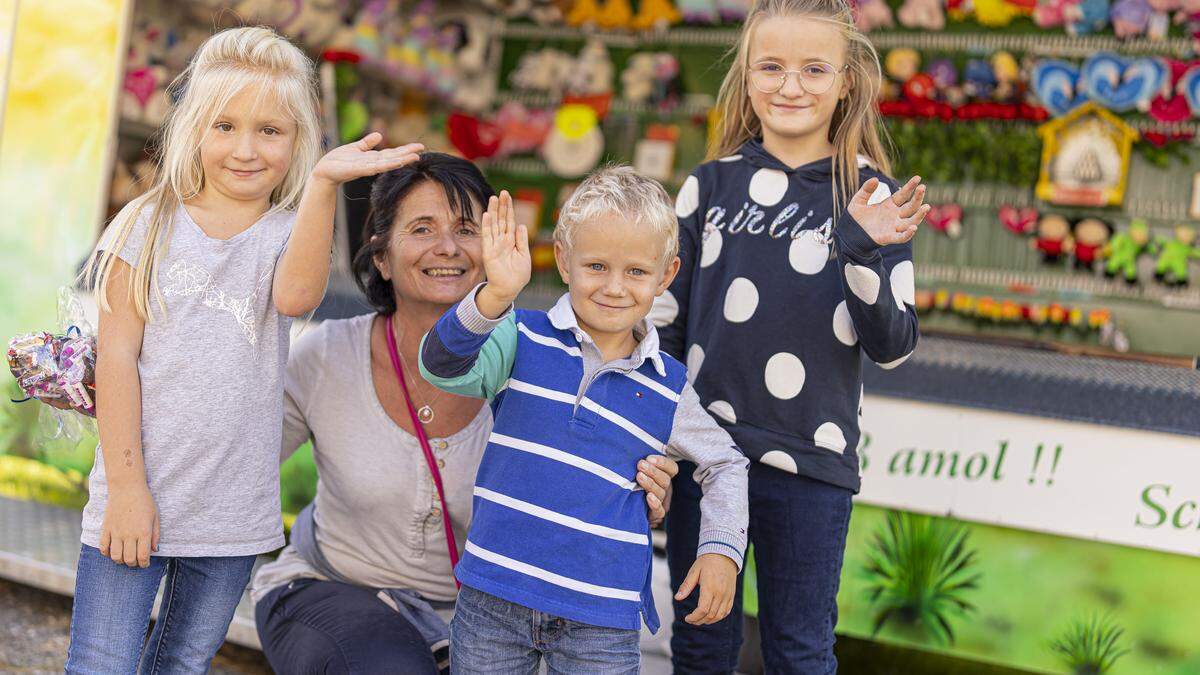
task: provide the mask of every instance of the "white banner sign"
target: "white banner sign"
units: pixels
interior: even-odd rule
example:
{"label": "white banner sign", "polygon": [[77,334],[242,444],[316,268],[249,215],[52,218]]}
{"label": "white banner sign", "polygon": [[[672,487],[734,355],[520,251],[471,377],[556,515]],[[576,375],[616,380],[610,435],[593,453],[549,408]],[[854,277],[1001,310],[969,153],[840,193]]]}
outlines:
{"label": "white banner sign", "polygon": [[1200,556],[1200,438],[873,396],[865,397],[859,453],[863,463],[860,502],[1011,527]]}

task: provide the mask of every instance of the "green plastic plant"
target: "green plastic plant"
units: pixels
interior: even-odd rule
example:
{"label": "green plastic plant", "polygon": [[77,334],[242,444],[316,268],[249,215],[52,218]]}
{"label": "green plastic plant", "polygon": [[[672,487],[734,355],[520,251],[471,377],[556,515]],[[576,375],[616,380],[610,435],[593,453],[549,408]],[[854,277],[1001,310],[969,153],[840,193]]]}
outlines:
{"label": "green plastic plant", "polygon": [[981,574],[972,571],[976,565],[977,551],[969,547],[969,532],[964,525],[949,520],[890,510],[885,524],[874,535],[868,547],[865,571],[869,580],[868,590],[870,602],[875,606],[873,630],[876,635],[889,621],[918,629],[937,640],[948,643],[954,643],[953,620],[975,609],[964,596],[977,587]]}
{"label": "green plastic plant", "polygon": [[1130,651],[1119,643],[1125,631],[1110,617],[1093,615],[1086,619],[1074,621],[1061,635],[1051,642],[1050,647],[1074,675],[1100,675],[1109,671],[1117,660]]}

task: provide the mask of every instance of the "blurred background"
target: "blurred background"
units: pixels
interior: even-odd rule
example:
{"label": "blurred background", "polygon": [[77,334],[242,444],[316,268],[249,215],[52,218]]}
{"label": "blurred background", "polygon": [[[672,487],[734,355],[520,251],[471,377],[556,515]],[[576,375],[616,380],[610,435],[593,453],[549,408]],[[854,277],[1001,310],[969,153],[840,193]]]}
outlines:
{"label": "blurred background", "polygon": [[[880,104],[900,179],[921,174],[934,208],[912,245],[923,343],[911,360],[891,371],[866,364],[861,447],[863,489],[856,502],[839,599],[839,658],[849,673],[1200,673],[1200,277],[1200,155],[1196,136],[1200,114],[1200,6],[1183,0],[859,0],[857,16],[879,51],[886,76]],[[561,292],[549,239],[558,207],[588,170],[605,161],[627,161],[675,191],[705,155],[715,97],[749,1],[737,0],[366,0],[0,0],[0,336],[58,328],[58,288],[69,285],[110,217],[141,191],[169,101],[166,89],[204,38],[222,27],[265,23],[287,35],[318,62],[327,145],[343,144],[378,129],[391,145],[414,141],[475,160],[495,186],[513,191],[534,239],[535,283],[520,302],[544,308]],[[0,383],[0,589],[0,672],[62,671],[79,528],[96,436],[29,402],[6,371]],[[339,207],[331,290],[312,322],[368,312],[349,275],[349,260],[360,243],[369,180],[348,184]],[[235,672],[266,672],[245,602],[215,668]],[[302,450],[283,467],[284,524],[312,498],[316,477],[310,452]],[[668,671],[666,635],[643,640],[648,672]],[[751,619],[742,670],[759,672]],[[746,612],[753,618],[757,605],[750,583]]]}

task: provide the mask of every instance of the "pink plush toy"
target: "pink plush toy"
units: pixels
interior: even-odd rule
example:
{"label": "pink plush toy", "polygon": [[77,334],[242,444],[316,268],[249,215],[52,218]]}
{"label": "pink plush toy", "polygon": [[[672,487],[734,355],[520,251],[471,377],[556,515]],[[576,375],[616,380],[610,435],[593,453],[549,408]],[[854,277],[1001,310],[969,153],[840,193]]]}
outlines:
{"label": "pink plush toy", "polygon": [[1048,28],[1061,27],[1074,20],[1081,15],[1077,7],[1079,0],[1038,0],[1033,15],[1033,20],[1039,27]]}
{"label": "pink plush toy", "polygon": [[894,23],[891,7],[883,0],[856,0],[856,25],[860,31],[867,32],[879,27],[892,27]]}
{"label": "pink plush toy", "polygon": [[945,25],[945,17],[942,0],[905,0],[904,4],[898,9],[897,18],[901,24],[910,28],[923,28],[929,30],[942,30]]}

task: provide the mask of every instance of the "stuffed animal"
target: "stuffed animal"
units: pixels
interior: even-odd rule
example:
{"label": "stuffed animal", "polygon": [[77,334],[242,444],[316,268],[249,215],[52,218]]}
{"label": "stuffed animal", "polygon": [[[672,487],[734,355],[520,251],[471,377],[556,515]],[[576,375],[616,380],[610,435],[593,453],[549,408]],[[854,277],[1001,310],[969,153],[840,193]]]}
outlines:
{"label": "stuffed animal", "polygon": [[1007,0],[973,0],[973,5],[976,21],[985,27],[996,28],[1008,26],[1014,19],[1022,14],[1021,9]]}
{"label": "stuffed animal", "polygon": [[662,30],[681,21],[682,15],[669,0],[642,0],[639,5],[639,11],[633,19],[630,26],[636,30]]}
{"label": "stuffed animal", "polygon": [[1146,34],[1152,40],[1165,40],[1168,34],[1172,15],[1181,8],[1180,0],[1147,0],[1152,12],[1149,18]]}
{"label": "stuffed animal", "polygon": [[997,85],[992,93],[994,99],[1001,102],[1014,102],[1021,96],[1023,84],[1020,75],[1020,68],[1016,59],[1012,54],[1006,51],[997,51],[992,55],[991,62],[994,77]]}
{"label": "stuffed animal", "polygon": [[1109,0],[1080,0],[1071,13],[1067,28],[1068,33],[1073,36],[1082,36],[1103,30],[1108,26],[1109,10]]}
{"label": "stuffed animal", "polygon": [[1189,284],[1189,264],[1191,259],[1200,259],[1200,250],[1195,248],[1196,232],[1192,227],[1181,225],[1174,228],[1175,239],[1157,238],[1152,246],[1152,251],[1158,255],[1155,266],[1155,277],[1160,281],[1169,285],[1181,286]]}
{"label": "stuffed animal", "polygon": [[295,13],[288,17],[287,21],[277,27],[292,39],[312,49],[320,50],[325,48],[343,25],[344,2],[337,0],[306,0],[298,4]]}
{"label": "stuffed animal", "polygon": [[1138,279],[1138,268],[1137,261],[1141,254],[1146,251],[1150,240],[1148,225],[1142,219],[1133,219],[1127,231],[1115,234],[1104,248],[1105,264],[1105,276],[1113,277],[1119,274],[1130,284],[1136,283]]}
{"label": "stuffed animal", "polygon": [[994,70],[989,62],[981,59],[970,59],[966,65],[964,71],[964,91],[967,97],[974,99],[987,99],[991,97],[996,88],[997,83]]}
{"label": "stuffed animal", "polygon": [[622,30],[630,27],[633,17],[633,11],[629,0],[606,0],[600,8],[595,21],[599,27],[606,30]]}
{"label": "stuffed animal", "polygon": [[509,76],[510,83],[516,88],[521,90],[544,91],[553,93],[560,92],[564,88],[567,78],[574,67],[574,58],[558,49],[546,48],[540,50],[527,52],[522,55],[515,70]]}
{"label": "stuffed animal", "polygon": [[1076,7],[1080,0],[1038,0],[1033,13],[1033,20],[1040,28],[1054,28],[1063,26],[1082,13]]}
{"label": "stuffed animal", "polygon": [[942,4],[942,0],[906,0],[897,12],[896,17],[903,26],[910,28],[922,28],[928,30],[941,31],[945,26],[945,15]]}
{"label": "stuffed animal", "polygon": [[1030,240],[1030,248],[1040,252],[1044,263],[1058,263],[1064,255],[1071,253],[1074,243],[1070,235],[1070,225],[1066,218],[1056,214],[1046,214],[1041,217],[1037,225],[1037,233],[1035,238]]}
{"label": "stuffed animal", "polygon": [[961,206],[956,204],[933,205],[925,218],[933,230],[943,233],[952,239],[958,239],[962,233],[962,224],[963,210]]}
{"label": "stuffed animal", "polygon": [[567,80],[567,90],[576,95],[596,95],[609,93],[613,90],[614,66],[603,41],[593,39],[586,42],[575,61]]}
{"label": "stuffed animal", "polygon": [[1152,12],[1149,0],[1119,0],[1112,5],[1110,16],[1114,32],[1117,37],[1123,39],[1129,39],[1143,35],[1148,29]]}
{"label": "stuffed animal", "polygon": [[894,25],[892,11],[889,5],[883,0],[857,0],[856,25],[861,32],[868,32],[876,28],[885,27],[889,28]]}
{"label": "stuffed animal", "polygon": [[596,24],[598,20],[600,9],[597,0],[575,0],[574,4],[566,16],[566,20],[567,24],[573,27],[579,27]]}
{"label": "stuffed animal", "polygon": [[1075,223],[1073,229],[1074,248],[1073,253],[1075,267],[1090,270],[1094,268],[1095,263],[1103,259],[1106,247],[1113,232],[1112,226],[1106,222],[1097,218],[1083,218]]}

